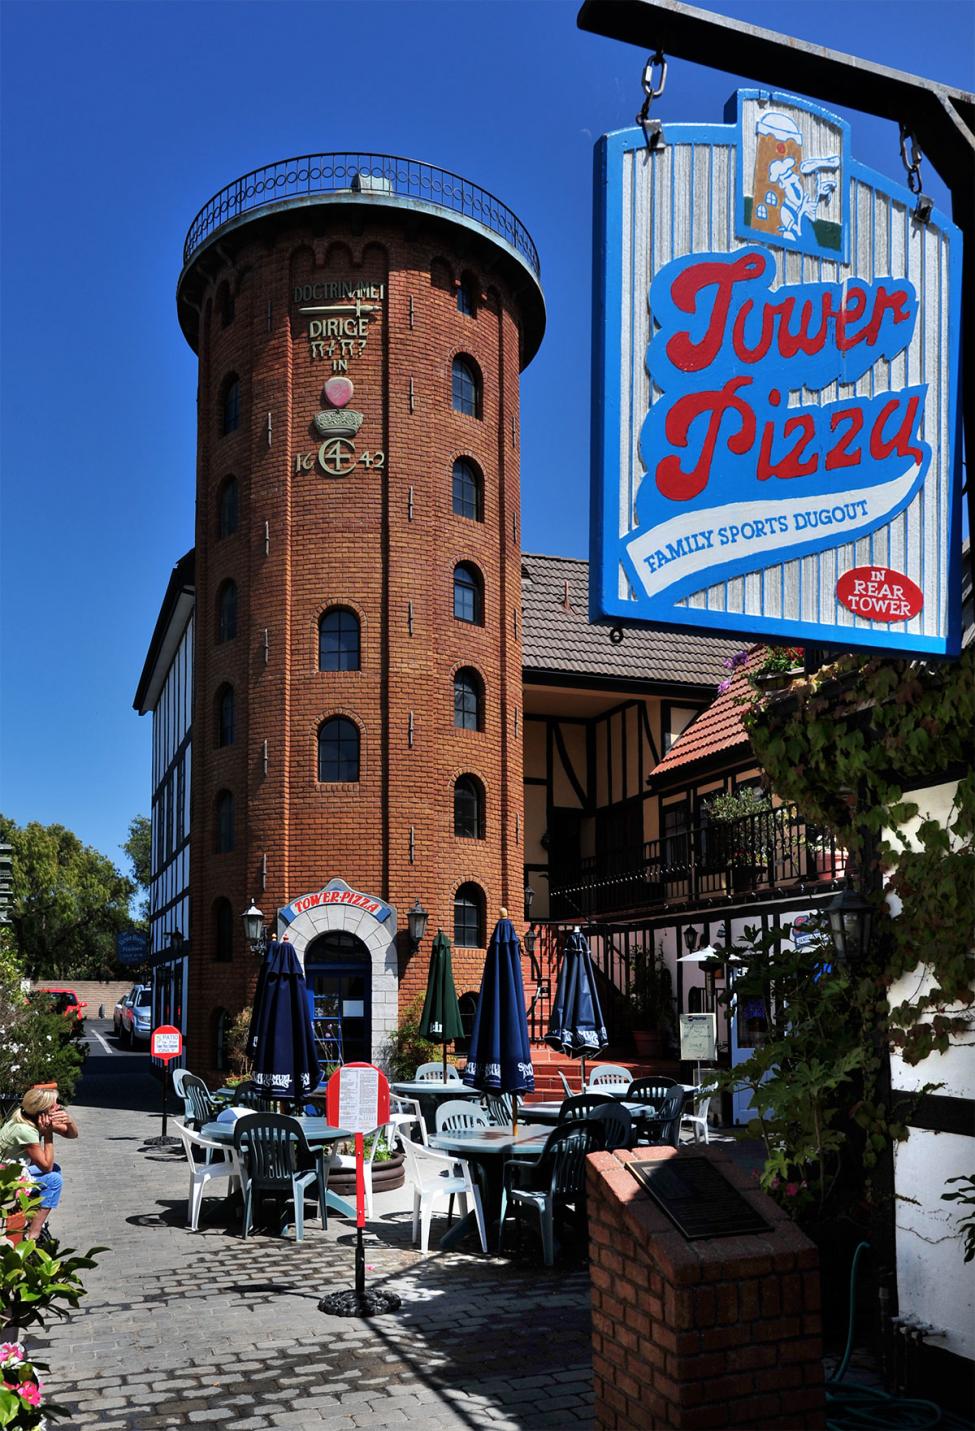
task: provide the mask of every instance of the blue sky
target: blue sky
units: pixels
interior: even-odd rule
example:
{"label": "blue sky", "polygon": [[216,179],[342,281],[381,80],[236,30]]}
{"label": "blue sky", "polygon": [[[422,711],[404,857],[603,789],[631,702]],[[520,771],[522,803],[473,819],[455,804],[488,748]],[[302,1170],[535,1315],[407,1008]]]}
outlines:
{"label": "blue sky", "polygon": [[[17,820],[60,821],[115,859],[131,815],[149,809],[149,725],[130,706],[170,567],[194,539],[195,360],[177,328],[174,295],[185,231],[201,204],[227,181],[264,162],[313,151],[364,149],[427,159],[491,189],[521,216],[539,247],[549,317],[546,341],[522,381],[523,538],[526,550],[587,555],[592,146],[602,132],[631,125],[640,101],[641,50],[576,31],[574,0],[484,0],[227,3],[4,2],[2,23],[2,621],[0,809]],[[975,88],[975,9],[968,0],[714,1],[714,10],[967,89]],[[663,120],[719,121],[737,77],[674,60],[657,112]],[[895,125],[843,110],[852,123],[854,155],[900,179]],[[924,186],[944,206],[945,191],[927,165]]]}

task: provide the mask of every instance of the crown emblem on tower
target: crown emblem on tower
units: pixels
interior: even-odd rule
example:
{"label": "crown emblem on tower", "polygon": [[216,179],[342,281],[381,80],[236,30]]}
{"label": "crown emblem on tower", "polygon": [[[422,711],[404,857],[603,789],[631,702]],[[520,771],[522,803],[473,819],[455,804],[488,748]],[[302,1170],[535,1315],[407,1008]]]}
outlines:
{"label": "crown emblem on tower", "polygon": [[344,377],[332,377],[325,384],[322,397],[331,406],[316,413],[313,420],[317,432],[323,437],[354,438],[361,427],[364,417],[363,413],[347,408],[355,390],[351,379]]}

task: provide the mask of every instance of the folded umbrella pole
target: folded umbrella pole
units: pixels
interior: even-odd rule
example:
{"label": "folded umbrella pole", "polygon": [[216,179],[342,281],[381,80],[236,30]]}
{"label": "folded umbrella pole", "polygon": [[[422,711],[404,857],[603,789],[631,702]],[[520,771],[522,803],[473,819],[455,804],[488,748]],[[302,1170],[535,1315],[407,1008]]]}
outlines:
{"label": "folded umbrella pole", "polygon": [[318,1087],[320,1070],[303,969],[292,945],[283,941],[270,944],[259,984],[259,1001],[255,1003],[249,1043],[254,1049],[253,1084],[274,1098],[300,1102]]}
{"label": "folded umbrella pole", "polygon": [[496,925],[489,944],[463,1081],[469,1086],[487,1092],[512,1094],[513,1122],[517,1128],[517,1093],[534,1092],[535,1082],[531,1056],[522,972],[520,942],[512,922],[503,916]]}
{"label": "folded umbrella pole", "polygon": [[585,1064],[587,1058],[597,1057],[607,1045],[608,1039],[597,991],[589,946],[578,927],[567,935],[548,1030],[543,1041],[567,1056],[581,1059],[582,1092],[585,1092]]}
{"label": "folded umbrella pole", "polygon": [[453,976],[450,941],[442,930],[438,930],[432,945],[425,1002],[419,1025],[419,1033],[424,1038],[442,1043],[443,1077],[447,1081],[447,1042],[463,1036],[463,1029]]}

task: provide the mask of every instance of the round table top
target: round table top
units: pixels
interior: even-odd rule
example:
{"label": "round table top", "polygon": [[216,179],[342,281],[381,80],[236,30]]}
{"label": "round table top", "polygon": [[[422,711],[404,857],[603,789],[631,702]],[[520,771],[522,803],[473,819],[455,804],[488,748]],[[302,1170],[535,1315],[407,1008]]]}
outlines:
{"label": "round table top", "polygon": [[458,1080],[411,1080],[391,1083],[391,1089],[395,1093],[411,1096],[427,1094],[441,1095],[446,1094],[457,1097],[482,1097],[482,1090],[471,1087]]}
{"label": "round table top", "polygon": [[428,1142],[435,1149],[464,1156],[477,1156],[541,1152],[545,1144],[545,1136],[521,1128],[514,1134],[509,1124],[507,1127],[485,1127],[444,1131],[430,1135]]}
{"label": "round table top", "polygon": [[[300,1125],[309,1144],[324,1144],[354,1137],[353,1133],[347,1130],[329,1125],[324,1118],[302,1116],[293,1120]],[[235,1125],[238,1120],[221,1122],[217,1120],[202,1125],[201,1136],[217,1142],[233,1143]]]}

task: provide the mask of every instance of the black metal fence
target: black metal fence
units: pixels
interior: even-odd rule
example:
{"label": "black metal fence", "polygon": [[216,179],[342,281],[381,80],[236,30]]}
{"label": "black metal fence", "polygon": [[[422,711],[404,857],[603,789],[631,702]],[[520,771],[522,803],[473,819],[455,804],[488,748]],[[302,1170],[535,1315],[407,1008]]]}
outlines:
{"label": "black metal fence", "polygon": [[576,868],[550,871],[550,918],[568,920],[606,914],[650,910],[657,906],[838,879],[844,871],[846,855],[830,834],[807,824],[795,805],[786,805],[730,821],[705,821],[685,831],[621,850],[601,852],[580,862]]}
{"label": "black metal fence", "polygon": [[540,276],[539,256],[531,236],[516,215],[493,194],[452,172],[409,158],[368,153],[329,153],[290,158],[251,171],[225,186],[203,206],[190,225],[184,245],[184,263],[222,226],[245,213],[289,199],[353,189],[379,194],[385,192],[426,202],[474,220],[498,235],[522,256],[536,275]]}

